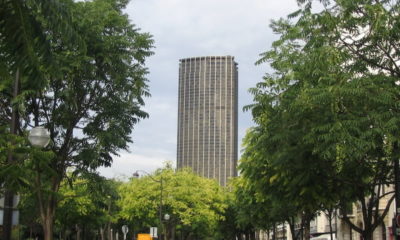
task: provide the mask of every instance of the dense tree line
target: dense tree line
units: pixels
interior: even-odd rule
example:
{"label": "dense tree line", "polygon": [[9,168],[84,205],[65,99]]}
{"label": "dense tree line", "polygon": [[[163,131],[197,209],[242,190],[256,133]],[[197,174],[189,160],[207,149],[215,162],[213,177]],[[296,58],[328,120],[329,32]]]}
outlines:
{"label": "dense tree line", "polygon": [[[286,18],[272,22],[271,27],[280,38],[272,44],[272,49],[262,54],[258,63],[268,62],[273,69],[273,73],[265,75],[264,80],[250,90],[255,102],[245,108],[252,113],[256,126],[249,130],[245,139],[245,146],[240,167],[249,194],[254,197],[247,202],[267,208],[265,218],[272,224],[289,223],[293,238],[301,237],[294,232],[293,221],[301,223],[305,239],[309,238],[309,223],[318,211],[335,208],[339,208],[343,214],[343,220],[366,240],[372,239],[372,233],[382,222],[394,198],[393,193],[381,190],[393,183],[393,162],[399,158],[399,101],[400,53],[399,49],[400,1],[374,0],[337,0],[333,1],[299,1],[300,9]],[[356,202],[360,204],[363,226],[356,225],[347,216],[348,206]],[[375,211],[384,197],[388,201],[383,211]]]}
{"label": "dense tree line", "polygon": [[[107,179],[93,173],[83,173],[79,174],[68,172],[67,177],[60,185],[58,196],[59,203],[55,215],[54,237],[58,239],[111,239],[111,235],[115,238],[117,231],[122,238],[121,226],[127,225],[129,229],[127,239],[133,239],[140,233],[150,233],[150,227],[158,227],[158,237],[173,240],[212,239],[233,239],[246,233],[236,221],[236,212],[239,206],[232,204],[233,194],[225,188],[220,187],[216,181],[204,178],[195,174],[188,169],[175,170],[167,166],[152,174],[132,177],[128,180]],[[21,234],[26,238],[42,237],[42,232],[40,225],[39,210],[35,207],[38,203],[34,193],[27,191],[22,193],[20,207],[21,213]],[[168,220],[163,219],[164,214],[171,216]],[[162,221],[160,225],[160,206],[162,213]]]}
{"label": "dense tree line", "polygon": [[[123,236],[121,228],[125,224],[129,229],[126,239],[135,239],[139,233],[149,233],[151,227],[158,227],[158,237],[162,239],[178,240],[213,239],[231,240],[235,239],[254,240],[257,229],[267,229],[267,225],[261,223],[267,223],[263,217],[264,211],[269,210],[260,204],[258,208],[248,202],[251,197],[241,179],[233,180],[229,188],[222,187],[214,180],[201,177],[194,173],[190,169],[174,170],[169,165],[150,174],[144,173],[140,176],[133,175],[128,179],[107,179],[94,172],[84,172],[68,171],[57,193],[58,204],[55,213],[52,237],[56,239],[99,239],[104,240],[115,239],[116,235]],[[36,194],[26,187],[20,191],[21,199],[18,207],[20,211],[20,224],[14,236],[18,235],[25,239],[45,238],[41,221]],[[167,220],[163,218],[165,214],[171,217]],[[162,219],[160,224],[160,206]]]}

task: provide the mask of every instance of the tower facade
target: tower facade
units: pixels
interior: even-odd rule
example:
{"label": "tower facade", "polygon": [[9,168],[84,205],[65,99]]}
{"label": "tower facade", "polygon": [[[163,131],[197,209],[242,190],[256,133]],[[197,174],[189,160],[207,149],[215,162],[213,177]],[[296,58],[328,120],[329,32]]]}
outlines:
{"label": "tower facade", "polygon": [[193,171],[201,176],[215,179],[223,186],[225,186],[229,178],[237,175],[236,167],[237,165],[237,145],[238,139],[237,135],[238,123],[238,77],[237,64],[232,56],[209,56],[205,57],[197,57],[180,59],[179,70],[178,131],[177,156],[177,162],[178,168],[191,167]]}

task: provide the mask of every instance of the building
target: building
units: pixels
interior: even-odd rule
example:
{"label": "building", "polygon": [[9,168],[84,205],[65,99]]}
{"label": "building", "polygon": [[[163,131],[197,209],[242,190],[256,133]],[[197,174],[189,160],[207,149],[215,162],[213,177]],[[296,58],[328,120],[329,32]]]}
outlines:
{"label": "building", "polygon": [[209,56],[205,57],[197,57],[181,59],[179,66],[178,134],[177,153],[177,163],[178,169],[188,167],[192,168],[194,172],[204,177],[216,179],[222,186],[226,185],[228,179],[237,175],[236,169],[237,163],[237,136],[238,94],[238,77],[237,64],[232,56]]}
{"label": "building", "polygon": [[[331,217],[331,223],[326,212],[320,212],[316,214],[314,219],[310,223],[310,233],[311,237],[310,240],[331,240],[331,229],[332,231],[333,240],[361,240],[362,238],[361,234],[352,229],[348,223],[344,220],[343,215],[340,210],[334,210]],[[392,226],[395,215],[395,201],[393,201],[394,187],[393,185],[384,185],[374,191],[380,191],[380,196],[379,204],[373,208],[373,213],[378,210],[381,215],[389,204],[389,209],[381,224],[376,227],[372,235],[372,239],[377,240],[392,240],[396,239]],[[294,239],[290,231],[288,223],[283,223],[276,226],[275,230],[264,231],[257,240],[292,240]],[[364,224],[361,203],[357,201],[357,202],[351,204],[346,215],[354,225],[361,229],[363,228]],[[300,223],[298,222],[295,227],[295,231],[300,230]]]}

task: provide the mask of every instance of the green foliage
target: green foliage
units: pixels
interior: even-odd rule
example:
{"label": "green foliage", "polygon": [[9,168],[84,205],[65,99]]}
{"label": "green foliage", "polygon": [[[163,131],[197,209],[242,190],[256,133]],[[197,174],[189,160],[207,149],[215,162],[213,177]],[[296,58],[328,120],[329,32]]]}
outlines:
{"label": "green foliage", "polygon": [[[68,173],[68,178],[63,181],[57,194],[59,201],[58,207],[56,211],[55,222],[57,234],[66,237],[71,234],[77,233],[78,229],[93,230],[91,231],[85,231],[84,239],[94,238],[93,232],[99,232],[101,228],[105,228],[106,225],[117,221],[116,213],[117,211],[115,203],[118,196],[116,191],[120,183],[118,181],[106,179],[94,173],[85,172],[75,176],[71,173]],[[29,228],[33,228],[41,222],[39,209],[37,207],[39,204],[34,192],[26,192],[21,194],[21,202],[19,205],[21,212],[21,224]]]}
{"label": "green foliage", "polygon": [[60,201],[56,213],[56,222],[59,228],[63,230],[64,234],[68,230],[75,232],[77,227],[81,229],[91,229],[97,232],[108,223],[116,222],[116,215],[115,202],[118,197],[116,190],[120,183],[113,180],[108,180],[95,174],[90,173],[86,173],[74,178],[73,182],[64,181],[60,189],[61,200]]}
{"label": "green foliage", "polygon": [[224,239],[228,240],[235,239],[242,234],[244,234],[244,232],[238,225],[236,221],[237,215],[237,205],[235,205],[235,197],[232,192],[227,192],[226,195],[226,207],[223,215],[223,218],[219,220],[213,239],[224,240]]}
{"label": "green foliage", "polygon": [[[112,0],[76,1],[20,1],[9,0],[1,2],[0,37],[0,78],[0,130],[1,135],[0,152],[9,154],[11,147],[25,149],[25,155],[20,157],[20,161],[7,164],[3,154],[0,158],[1,163],[0,180],[19,176],[24,179],[8,180],[13,183],[25,183],[37,196],[40,200],[37,204],[41,212],[42,222],[48,222],[46,229],[51,229],[51,221],[46,221],[55,217],[55,210],[59,197],[60,184],[66,175],[66,169],[72,167],[78,172],[94,170],[100,166],[110,166],[112,162],[112,155],[117,155],[119,150],[128,148],[128,143],[132,142],[132,130],[139,120],[147,117],[147,113],[143,111],[144,97],[149,96],[146,75],[145,59],[152,54],[151,50],[153,42],[149,34],[140,32],[129,20],[123,9],[129,1]],[[30,149],[25,141],[2,141],[10,138],[9,133],[9,124],[12,105],[18,112],[18,135],[25,137],[26,132],[33,126],[42,125],[49,129],[52,145],[45,151]],[[21,70],[20,85],[20,94],[14,99],[11,95],[11,88],[17,69]],[[72,25],[75,33],[67,34]],[[78,34],[80,39],[74,39],[74,34]],[[51,239],[49,231],[46,238]]]}
{"label": "green foliage", "polygon": [[[254,186],[246,179],[242,177],[238,177],[232,181],[233,190],[231,200],[230,198],[229,205],[230,209],[234,214],[235,230],[240,234],[248,235],[253,233],[257,230],[262,229],[268,229],[274,221],[270,220],[272,216],[271,211],[276,210],[276,208],[268,208],[267,204],[260,199],[259,199],[258,195],[254,189]],[[284,215],[278,216],[280,217]]]}
{"label": "green foliage", "polygon": [[14,0],[4,0],[0,4],[0,91],[11,82],[17,69],[20,71],[23,76],[30,76],[23,81],[23,89],[34,89],[38,90],[46,86],[47,80],[45,74],[46,71],[50,71],[55,72],[57,65],[54,61],[51,49],[51,36],[56,35],[65,42],[80,42],[79,38],[71,25],[71,17],[68,6],[73,1],[65,0],[54,0],[45,2],[37,0],[24,1]]}
{"label": "green foliage", "polygon": [[338,204],[343,206],[356,200],[363,202],[364,230],[348,223],[367,240],[387,212],[388,208],[381,215],[373,213],[372,208],[378,204],[381,197],[375,190],[377,186],[390,184],[393,180],[391,159],[399,158],[396,148],[399,138],[398,92],[399,68],[398,32],[399,16],[399,2],[381,1],[358,1],[343,0],[324,3],[324,10],[313,14],[311,2],[301,1],[301,9],[289,16],[288,20],[274,21],[271,26],[275,33],[280,34],[280,39],[274,42],[271,50],[262,54],[258,63],[270,62],[275,73],[266,75],[263,81],[250,91],[254,97],[254,103],[244,109],[251,111],[257,126],[250,130],[245,140],[245,149],[240,166],[244,178],[248,180],[262,200],[273,206],[276,201],[283,199],[292,206],[297,213],[312,213],[321,208]]}
{"label": "green foliage", "polygon": [[225,194],[221,187],[214,181],[200,177],[188,170],[182,170],[175,172],[171,169],[167,168],[157,172],[153,175],[144,177],[137,179],[131,179],[129,183],[123,184],[119,190],[121,198],[119,205],[121,209],[120,216],[127,221],[137,229],[146,229],[151,226],[158,226],[159,222],[158,218],[161,192],[161,180],[163,185],[162,198],[162,208],[163,214],[167,213],[172,217],[169,221],[165,223],[167,234],[172,234],[176,231],[186,238],[188,236],[196,236],[200,238],[212,236],[215,229],[223,214],[226,207]]}
{"label": "green foliage", "polygon": [[[25,168],[24,161],[29,153],[29,151],[26,147],[26,139],[23,137],[13,135],[8,133],[8,129],[1,133],[2,137],[0,141],[0,182],[2,182],[1,191],[2,192],[3,188],[6,188],[16,192],[19,191],[22,187],[26,187],[30,185],[30,182],[26,180],[27,169]],[[9,164],[7,163],[10,157],[14,160],[13,164]],[[6,127],[3,128],[6,129]]]}

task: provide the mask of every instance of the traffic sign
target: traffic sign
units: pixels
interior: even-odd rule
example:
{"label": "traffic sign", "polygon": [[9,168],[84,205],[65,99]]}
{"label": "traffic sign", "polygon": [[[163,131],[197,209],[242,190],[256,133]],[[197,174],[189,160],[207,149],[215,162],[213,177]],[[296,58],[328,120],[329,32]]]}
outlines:
{"label": "traffic sign", "polygon": [[123,225],[122,227],[122,231],[124,235],[124,240],[126,240],[126,236],[129,230],[127,225]]}
{"label": "traffic sign", "polygon": [[150,234],[152,238],[157,238],[157,227],[151,227],[150,230]]}

